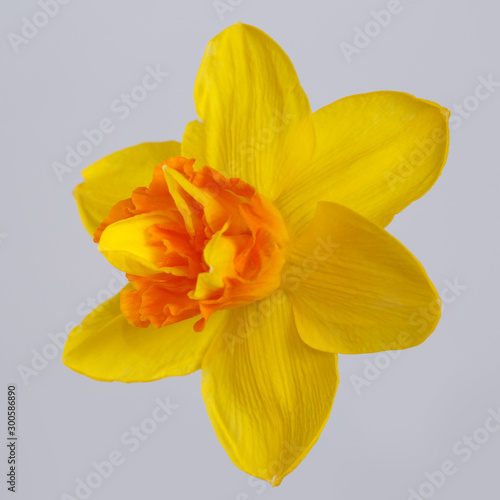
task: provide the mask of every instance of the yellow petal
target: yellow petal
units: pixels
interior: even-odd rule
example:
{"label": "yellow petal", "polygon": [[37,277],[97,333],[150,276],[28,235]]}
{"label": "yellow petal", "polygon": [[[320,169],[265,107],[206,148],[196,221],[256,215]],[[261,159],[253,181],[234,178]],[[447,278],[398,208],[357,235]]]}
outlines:
{"label": "yellow petal", "polygon": [[314,215],[317,201],[332,201],[348,207],[383,227],[390,223],[394,216],[429,190],[439,176],[447,158],[449,138],[448,121],[449,111],[434,103],[418,99],[408,94],[384,91],[350,96],[333,103],[314,113],[316,129],[316,150],[314,158],[294,180],[296,184],[281,195],[276,204],[292,227],[295,234],[301,234]]}
{"label": "yellow petal", "polygon": [[165,248],[148,244],[148,232],[152,225],[165,223],[169,221],[168,214],[163,212],[151,212],[118,221],[106,227],[101,236],[99,243],[99,250],[114,267],[126,273],[137,276],[151,276],[164,271],[172,272],[174,269],[162,267],[155,265],[165,252]]}
{"label": "yellow petal", "polygon": [[194,292],[189,297],[196,300],[201,300],[208,299],[216,291],[224,287],[225,279],[237,277],[234,265],[234,261],[238,248],[237,241],[242,236],[223,236],[229,225],[228,222],[221,230],[214,234],[204,249],[203,254],[205,263],[210,267],[209,271],[200,273],[197,278],[196,288]]}
{"label": "yellow petal", "polygon": [[440,316],[440,301],[435,289],[421,265],[405,247],[384,230],[351,210],[335,203],[320,202],[312,222],[296,243],[290,256],[290,265],[283,278],[285,287],[291,295],[297,327],[302,339],[309,345],[317,349],[345,354],[366,353],[412,347],[421,343],[434,331]]}
{"label": "yellow petal", "polygon": [[93,234],[98,226],[105,218],[113,206],[119,201],[130,197],[132,192],[135,188],[149,186],[152,179],[154,167],[161,162],[169,158],[180,154],[180,143],[173,141],[168,142],[144,143],[114,153],[98,161],[87,168],[82,173],[85,181],[76,187],[74,193],[83,223],[89,233]]}
{"label": "yellow petal", "polygon": [[318,438],[329,416],[338,383],[337,355],[313,350],[302,342],[295,327],[290,303],[285,293],[278,291],[262,301],[231,311],[226,324],[207,352],[202,365],[202,392],[209,416],[218,438],[234,464],[247,473],[268,481],[275,486],[302,461]]}
{"label": "yellow petal", "polygon": [[122,315],[119,305],[119,295],[116,295],[89,314],[80,325],[70,332],[63,354],[63,362],[71,369],[94,379],[103,381],[144,382],[171,376],[185,375],[199,369],[205,352],[215,336],[225,324],[226,312],[222,311],[212,315],[203,332],[193,332],[193,325],[199,318],[190,319],[158,329],[151,326],[147,328],[133,328]]}
{"label": "yellow petal", "polygon": [[263,32],[254,27],[238,23],[226,29],[209,42],[196,80],[194,94],[196,109],[200,120],[188,124],[182,142],[182,157],[196,158],[201,165],[207,165],[217,170],[227,177],[238,177],[256,187],[258,192],[272,200],[284,188],[290,174],[310,159],[314,144],[314,129],[309,102],[299,82],[291,61],[279,46]]}

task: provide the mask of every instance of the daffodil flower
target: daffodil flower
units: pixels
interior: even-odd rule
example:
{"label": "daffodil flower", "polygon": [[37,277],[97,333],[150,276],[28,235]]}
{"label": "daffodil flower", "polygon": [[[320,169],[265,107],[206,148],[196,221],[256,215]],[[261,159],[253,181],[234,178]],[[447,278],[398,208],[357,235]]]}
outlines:
{"label": "daffodil flower", "polygon": [[[87,168],[75,193],[82,221],[109,262],[125,273],[130,283],[116,296],[97,308],[69,335],[63,355],[64,363],[75,371],[101,381],[144,382],[202,370],[202,394],[215,432],[233,463],[247,473],[278,485],[304,458],[318,438],[330,414],[338,383],[337,354],[370,353],[419,345],[432,333],[439,319],[440,299],[421,265],[405,247],[384,230],[396,214],[425,193],[437,180],[448,156],[448,111],[436,104],[404,93],[384,91],[348,96],[313,113],[290,60],[273,40],[256,28],[239,23],[218,34],[208,45],[196,80],[194,94],[198,120],[188,124],[181,142],[144,143],[110,155]],[[432,311],[425,323],[411,321],[423,310]]]}

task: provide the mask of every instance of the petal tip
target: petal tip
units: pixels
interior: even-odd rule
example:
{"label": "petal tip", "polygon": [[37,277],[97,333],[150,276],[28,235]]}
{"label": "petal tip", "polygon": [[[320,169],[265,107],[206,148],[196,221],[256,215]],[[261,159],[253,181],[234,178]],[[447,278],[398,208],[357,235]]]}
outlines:
{"label": "petal tip", "polygon": [[272,487],[275,487],[280,485],[282,481],[283,477],[283,475],[278,477],[276,475],[269,481]]}

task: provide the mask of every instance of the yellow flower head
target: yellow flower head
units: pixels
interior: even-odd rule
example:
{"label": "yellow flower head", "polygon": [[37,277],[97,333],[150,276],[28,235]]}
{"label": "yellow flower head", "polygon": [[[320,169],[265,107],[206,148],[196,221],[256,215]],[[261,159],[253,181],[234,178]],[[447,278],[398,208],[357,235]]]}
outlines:
{"label": "yellow flower head", "polygon": [[439,313],[424,325],[412,326],[411,318],[423,308],[439,311],[440,300],[424,269],[408,250],[383,229],[395,215],[426,192],[440,175],[448,153],[448,111],[436,104],[403,93],[383,91],[346,97],[313,113],[288,57],[275,42],[256,28],[239,23],[223,31],[208,44],[195,84],[196,111],[200,119],[187,125],[182,142],[146,143],[110,155],[84,170],[85,181],[74,190],[82,220],[110,264],[125,272],[130,283],[116,296],[97,309],[70,333],[63,355],[64,363],[75,371],[102,381],[143,382],[202,370],[202,394],[216,434],[233,462],[244,471],[276,485],[303,460],[318,438],[328,418],[338,384],[337,354],[367,353],[412,347],[424,341],[438,324]]}

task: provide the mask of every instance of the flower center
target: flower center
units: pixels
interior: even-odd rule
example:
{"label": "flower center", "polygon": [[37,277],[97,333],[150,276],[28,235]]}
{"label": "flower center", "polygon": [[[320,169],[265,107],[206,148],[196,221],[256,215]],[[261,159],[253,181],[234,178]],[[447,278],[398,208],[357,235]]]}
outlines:
{"label": "flower center", "polygon": [[284,263],[284,248],[288,240],[288,234],[281,215],[271,202],[256,192],[255,188],[237,178],[227,179],[209,166],[195,172],[193,166],[195,161],[176,156],[155,167],[153,179],[148,188],[136,188],[131,197],[116,204],[96,231],[93,240],[100,243],[99,249],[114,266],[125,272],[130,283],[121,293],[121,310],[129,322],[135,327],[146,327],[151,324],[157,328],[200,315],[201,319],[193,327],[200,332],[211,314],[218,310],[239,307],[264,298],[280,286],[281,273]]}

